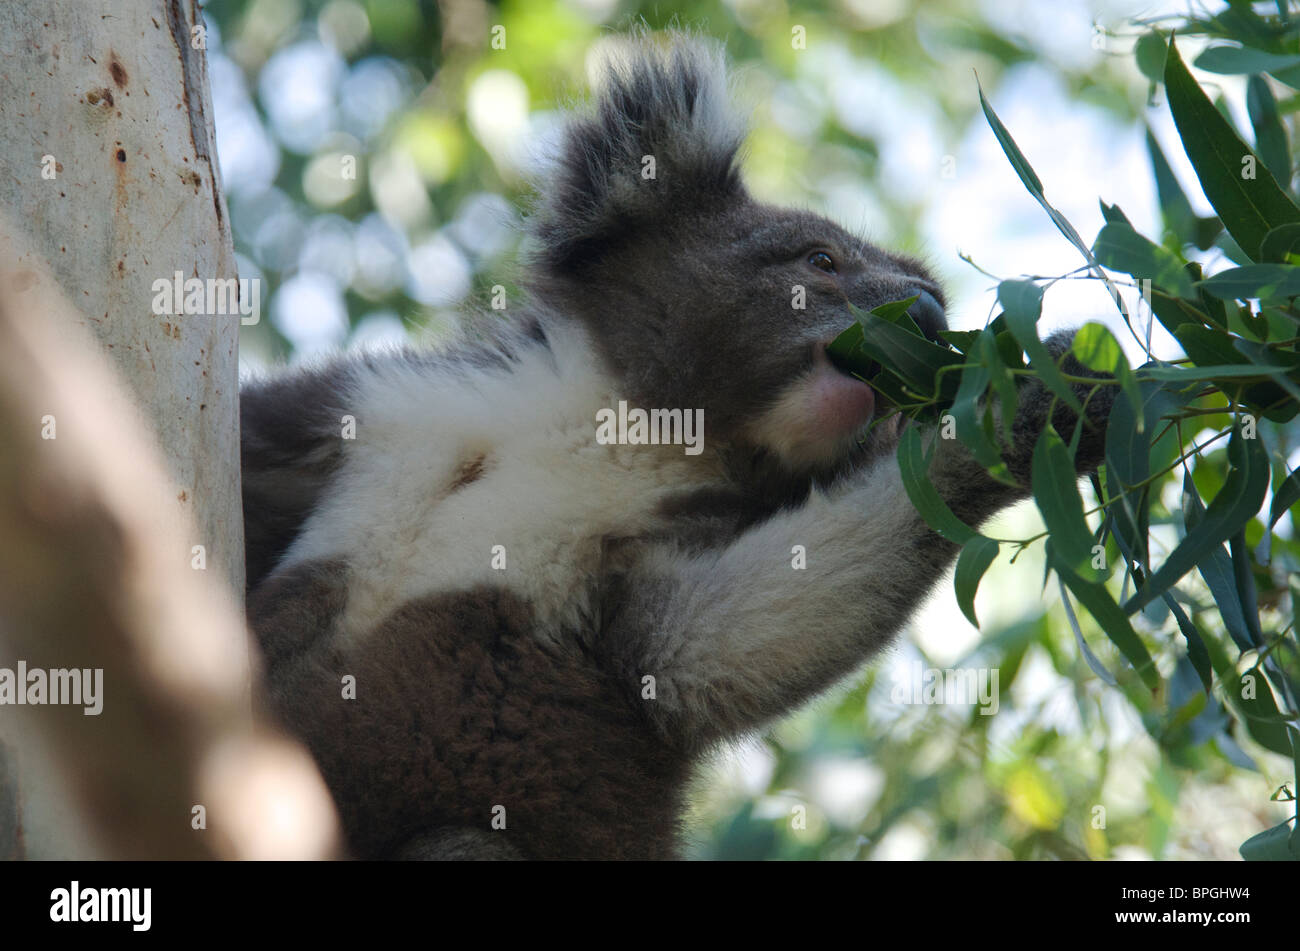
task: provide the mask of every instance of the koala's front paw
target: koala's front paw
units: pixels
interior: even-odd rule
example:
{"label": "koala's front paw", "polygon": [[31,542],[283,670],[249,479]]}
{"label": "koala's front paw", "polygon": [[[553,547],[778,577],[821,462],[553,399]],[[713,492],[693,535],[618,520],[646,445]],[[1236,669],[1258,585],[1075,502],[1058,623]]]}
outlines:
{"label": "koala's front paw", "polygon": [[[972,527],[1001,509],[1029,495],[1034,449],[1050,418],[1053,428],[1068,444],[1081,420],[1072,408],[1034,377],[1018,387],[1016,410],[1009,442],[1005,438],[1001,421],[1002,405],[995,405],[996,430],[1001,441],[1001,455],[1017,485],[1011,485],[990,475],[965,446],[956,440],[939,438],[929,472],[932,481],[953,512]],[[1086,367],[1070,354],[1074,331],[1057,332],[1044,341],[1045,348],[1065,376],[1073,379],[1070,386],[1085,412],[1075,462],[1079,474],[1093,471],[1104,459],[1107,421],[1119,388],[1113,385],[1094,385],[1083,381],[1107,377]]]}
{"label": "koala's front paw", "polygon": [[[1006,450],[1004,457],[1013,476],[1024,486],[1029,486],[1033,450],[1046,425],[1050,413],[1052,426],[1066,443],[1071,441],[1080,419],[1073,409],[1035,378],[1019,388],[1017,410],[1012,429],[1012,443]],[[1107,421],[1118,393],[1118,387],[1071,381],[1070,387],[1084,409],[1083,426],[1075,459],[1077,471],[1081,474],[1094,471],[1104,458]],[[1107,379],[1107,375],[1084,366],[1070,353],[1075,331],[1063,330],[1053,334],[1044,341],[1045,348],[1067,378]]]}

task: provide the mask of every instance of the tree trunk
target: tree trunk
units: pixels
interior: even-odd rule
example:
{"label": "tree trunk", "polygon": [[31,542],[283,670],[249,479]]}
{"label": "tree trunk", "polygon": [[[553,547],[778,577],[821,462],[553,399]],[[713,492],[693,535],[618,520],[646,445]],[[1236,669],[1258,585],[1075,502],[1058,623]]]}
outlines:
{"label": "tree trunk", "polygon": [[[218,176],[201,18],[193,0],[116,0],[111,4],[89,4],[82,0],[6,0],[0,4],[0,214],[0,259],[13,277],[7,292],[19,292],[47,269],[132,392],[136,424],[155,437],[169,475],[138,486],[152,495],[147,509],[156,527],[177,536],[166,557],[220,586],[237,607],[243,592],[243,550],[239,466],[237,347],[240,313],[176,313],[175,282],[236,278],[228,218]],[[0,706],[0,758],[6,744],[20,747],[17,763],[0,764],[0,856],[69,857],[92,854],[72,798],[65,798],[39,738],[4,730],[7,710]],[[234,625],[216,625],[227,662],[243,672],[247,695],[248,644],[236,610]],[[50,320],[48,313],[25,311],[17,319]],[[0,649],[0,665],[16,660]]]}
{"label": "tree trunk", "polygon": [[[334,823],[329,795],[307,752],[260,721],[249,704],[249,640],[234,592],[212,572],[193,570],[183,554],[194,530],[185,506],[158,488],[171,484],[150,433],[141,426],[132,395],[62,297],[53,279],[26,254],[21,265],[0,257],[0,444],[9,450],[0,454],[0,669],[0,729],[17,741],[23,828],[10,821],[0,832],[0,845],[25,847],[27,854],[137,858],[314,858],[332,852]],[[46,800],[66,790],[73,826],[53,822]]]}
{"label": "tree trunk", "polygon": [[219,573],[236,592],[243,589],[242,519],[240,515],[237,359],[239,316],[154,314],[158,280],[235,278],[236,270],[227,213],[217,171],[205,55],[193,28],[201,23],[192,0],[116,0],[111,4],[89,4],[81,0],[7,0],[0,10],[0,208],[11,224],[26,229],[26,252],[49,264],[64,292],[133,389],[147,425],[157,436],[181,503],[190,509],[208,571]]}

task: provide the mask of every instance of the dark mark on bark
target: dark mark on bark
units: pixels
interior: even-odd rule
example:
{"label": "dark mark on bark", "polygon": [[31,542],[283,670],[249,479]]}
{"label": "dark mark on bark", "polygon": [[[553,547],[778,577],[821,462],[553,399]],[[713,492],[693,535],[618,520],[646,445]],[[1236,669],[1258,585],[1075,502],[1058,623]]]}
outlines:
{"label": "dark mark on bark", "polygon": [[207,117],[205,111],[205,71],[202,50],[191,49],[189,23],[182,7],[185,0],[166,0],[166,12],[170,31],[180,59],[183,73],[183,92],[184,104],[188,110],[191,139],[196,157],[204,160],[213,172],[212,199],[219,228],[224,227],[221,199],[216,183],[214,150],[209,138]]}
{"label": "dark mark on bark", "polygon": [[487,459],[485,454],[481,453],[472,458],[462,461],[449,487],[448,492],[455,492],[477,481],[483,476],[486,466]]}

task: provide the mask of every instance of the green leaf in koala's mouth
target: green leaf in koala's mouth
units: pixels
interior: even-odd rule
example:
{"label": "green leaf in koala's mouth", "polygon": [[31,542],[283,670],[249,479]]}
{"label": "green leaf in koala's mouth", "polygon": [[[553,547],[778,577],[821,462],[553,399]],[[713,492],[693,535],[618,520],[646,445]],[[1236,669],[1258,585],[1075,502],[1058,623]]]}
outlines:
{"label": "green leaf in koala's mouth", "polygon": [[[827,356],[834,366],[844,372],[869,380],[883,369],[880,363],[862,350],[864,335],[861,310],[850,304],[850,310],[858,320],[843,331],[827,346]],[[882,304],[872,310],[871,314],[894,323],[900,322],[911,332],[920,335],[921,331],[906,312],[917,300],[920,295],[914,295],[906,299]]]}
{"label": "green leaf in koala's mouth", "polygon": [[939,375],[943,369],[964,362],[960,354],[927,338],[905,310],[917,299],[913,298],[877,307],[867,314],[852,307],[858,322],[836,338],[828,348],[828,354],[855,373],[864,374],[875,365],[895,375],[920,393],[949,400],[956,390],[956,377],[951,374]]}
{"label": "green leaf in koala's mouth", "polygon": [[879,365],[860,351],[863,334],[861,324],[854,323],[839,334],[826,346],[826,353],[829,361],[841,372],[868,380],[880,369]]}
{"label": "green leaf in koala's mouth", "polygon": [[827,357],[832,366],[842,373],[868,382],[881,371],[879,362],[865,358],[860,349],[863,328],[858,324],[853,324],[827,345]]}
{"label": "green leaf in koala's mouth", "polygon": [[960,354],[927,338],[907,311],[919,297],[882,304],[868,313],[849,305],[857,321],[827,345],[828,359],[840,370],[868,382],[886,401],[905,410],[909,416],[937,419],[956,393],[958,374],[940,372],[964,362]]}

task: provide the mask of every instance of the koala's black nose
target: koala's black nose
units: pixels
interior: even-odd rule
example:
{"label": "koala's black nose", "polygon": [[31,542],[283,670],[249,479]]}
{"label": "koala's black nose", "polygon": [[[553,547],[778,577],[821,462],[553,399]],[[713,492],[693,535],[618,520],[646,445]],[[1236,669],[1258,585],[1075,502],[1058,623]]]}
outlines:
{"label": "koala's black nose", "polygon": [[909,314],[926,337],[936,342],[940,342],[939,333],[947,329],[947,325],[943,306],[933,294],[923,289],[914,289],[914,293],[918,295],[917,299],[908,310]]}

